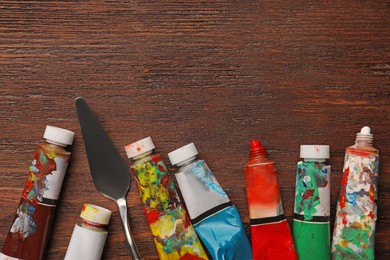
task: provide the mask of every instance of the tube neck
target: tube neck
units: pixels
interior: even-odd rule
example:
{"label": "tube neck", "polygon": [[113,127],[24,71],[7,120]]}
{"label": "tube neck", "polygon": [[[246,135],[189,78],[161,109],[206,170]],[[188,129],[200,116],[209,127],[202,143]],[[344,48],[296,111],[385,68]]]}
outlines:
{"label": "tube neck", "polygon": [[326,159],[324,158],[304,158],[302,159],[306,162],[326,162]]}
{"label": "tube neck", "polygon": [[105,225],[96,223],[88,222],[90,221],[83,220],[82,225],[81,223],[81,227],[91,230],[96,231],[104,231],[105,229]]}
{"label": "tube neck", "polygon": [[47,143],[62,147],[64,148],[68,146],[67,145],[59,142],[53,141],[55,140],[46,139],[46,141]]}
{"label": "tube neck", "polygon": [[153,150],[151,150],[146,152],[145,152],[131,158],[134,160],[135,161],[136,161],[149,155],[153,153]]}
{"label": "tube neck", "polygon": [[360,132],[356,134],[355,145],[361,147],[372,147],[373,141],[373,136],[371,133],[371,129],[367,126],[366,126],[362,128]]}
{"label": "tube neck", "polygon": [[195,156],[188,158],[189,159],[183,161],[179,163],[177,163],[177,167],[183,167],[188,165],[192,163],[196,160],[196,156]]}
{"label": "tube neck", "polygon": [[253,140],[250,142],[250,146],[249,157],[251,159],[257,157],[266,157],[267,155],[264,145],[263,147],[259,140]]}

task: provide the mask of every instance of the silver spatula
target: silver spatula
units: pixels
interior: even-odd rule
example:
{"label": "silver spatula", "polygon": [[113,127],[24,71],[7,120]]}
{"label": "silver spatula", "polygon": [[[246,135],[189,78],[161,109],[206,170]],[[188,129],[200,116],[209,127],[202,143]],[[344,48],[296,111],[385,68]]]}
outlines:
{"label": "silver spatula", "polygon": [[77,113],[81,129],[89,164],[94,183],[97,189],[102,195],[115,201],[118,205],[126,239],[132,258],[135,260],[141,259],[129,226],[127,215],[127,209],[126,196],[129,190],[131,177],[128,169],[109,138],[102,128],[98,120],[83,98],[79,97],[75,100]]}

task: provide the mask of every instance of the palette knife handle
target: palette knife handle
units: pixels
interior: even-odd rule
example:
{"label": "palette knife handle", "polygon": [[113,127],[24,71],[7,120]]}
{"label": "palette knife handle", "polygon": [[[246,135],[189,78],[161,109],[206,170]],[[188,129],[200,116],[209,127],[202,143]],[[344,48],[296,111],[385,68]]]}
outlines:
{"label": "palette knife handle", "polygon": [[119,208],[120,215],[125,235],[127,243],[128,246],[133,260],[140,260],[143,258],[141,258],[135,243],[135,241],[130,230],[130,227],[128,222],[127,209],[127,203],[125,198],[119,198],[116,202]]}

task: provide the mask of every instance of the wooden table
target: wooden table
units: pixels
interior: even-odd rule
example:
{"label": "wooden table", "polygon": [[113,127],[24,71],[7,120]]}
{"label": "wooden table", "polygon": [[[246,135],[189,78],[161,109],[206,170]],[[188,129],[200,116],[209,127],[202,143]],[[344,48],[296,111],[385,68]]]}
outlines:
{"label": "wooden table", "polygon": [[[103,259],[129,259],[116,205],[99,194],[93,185],[73,102],[75,97],[83,96],[95,111],[123,158],[130,165],[122,146],[150,135],[168,164],[167,153],[194,140],[200,152],[199,157],[207,161],[221,184],[237,207],[248,232],[249,222],[242,169],[248,159],[248,141],[257,137],[267,146],[270,156],[277,164],[285,213],[291,222],[295,184],[295,170],[300,144],[329,144],[331,148],[331,163],[333,170],[331,181],[332,226],[340,185],[345,147],[354,144],[355,135],[363,125],[370,125],[375,136],[375,145],[381,152],[376,249],[377,259],[390,259],[390,141],[389,136],[390,88],[390,4],[386,1],[228,1],[224,0],[210,1],[0,1],[0,248],[11,224],[25,182],[27,170],[37,144],[41,141],[46,123],[76,131],[71,163],[64,183],[53,230],[47,251],[47,259],[63,259],[75,223],[80,222],[79,212],[83,203],[93,203],[111,209],[113,213]],[[128,196],[130,221],[140,252],[147,259],[158,259],[134,181]]]}

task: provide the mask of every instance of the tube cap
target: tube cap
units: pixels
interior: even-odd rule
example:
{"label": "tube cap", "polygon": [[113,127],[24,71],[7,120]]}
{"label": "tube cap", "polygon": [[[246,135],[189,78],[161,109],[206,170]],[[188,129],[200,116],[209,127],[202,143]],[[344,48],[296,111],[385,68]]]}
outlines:
{"label": "tube cap", "polygon": [[83,204],[82,209],[80,215],[81,218],[90,222],[92,222],[98,224],[107,225],[109,222],[111,214],[111,211],[105,208],[101,207],[91,204]]}
{"label": "tube cap", "polygon": [[301,145],[300,148],[300,158],[309,159],[328,159],[330,156],[330,150],[329,145]]}
{"label": "tube cap", "polygon": [[177,165],[179,166],[184,163],[191,160],[195,159],[195,158],[198,153],[198,151],[194,143],[190,143],[188,144],[169,153],[168,152],[168,156],[172,165]]}
{"label": "tube cap", "polygon": [[55,144],[64,147],[73,143],[74,135],[75,133],[71,131],[61,128],[48,125],[47,125],[44,133],[43,138],[47,140],[47,142]]}
{"label": "tube cap", "polygon": [[150,136],[136,142],[126,145],[124,148],[126,152],[128,158],[133,158],[145,153],[146,153],[156,148],[153,142],[151,137]]}

